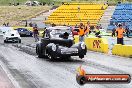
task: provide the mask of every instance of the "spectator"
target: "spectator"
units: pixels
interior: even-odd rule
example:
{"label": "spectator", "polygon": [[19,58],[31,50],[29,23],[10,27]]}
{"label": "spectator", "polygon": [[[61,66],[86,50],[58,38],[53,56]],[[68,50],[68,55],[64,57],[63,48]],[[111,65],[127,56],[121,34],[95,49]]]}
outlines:
{"label": "spectator", "polygon": [[126,32],[127,37],[129,38],[129,36],[130,32],[129,27],[126,26],[125,30]]}
{"label": "spectator", "polygon": [[99,36],[100,34],[99,26],[96,26],[95,29],[95,36],[97,37],[101,37]]}
{"label": "spectator", "polygon": [[53,22],[52,27],[56,26]]}
{"label": "spectator", "polygon": [[117,29],[116,28],[117,38],[117,44],[121,44],[124,45],[123,37],[123,33],[125,33],[125,31],[121,24],[120,23]]}
{"label": "spectator", "polygon": [[31,21],[29,24],[30,27],[33,27],[33,25]]}
{"label": "spectator", "polygon": [[64,5],[64,2],[62,2],[62,5]]}
{"label": "spectator", "polygon": [[80,6],[77,7],[78,11],[79,13],[80,11]]}
{"label": "spectator", "polygon": [[79,30],[78,35],[79,33],[79,40],[80,42],[84,42],[85,29],[84,25],[82,24],[84,23],[80,23]]}
{"label": "spectator", "polygon": [[17,6],[21,4],[19,3],[18,1]]}
{"label": "spectator", "polygon": [[33,29],[33,35],[35,39],[35,42],[38,42],[39,40],[38,34],[39,35],[38,29],[39,28],[35,27]]}
{"label": "spectator", "polygon": [[88,38],[88,35],[90,31],[90,22],[88,21],[86,26],[85,27],[85,34]]}
{"label": "spectator", "polygon": [[65,24],[62,26],[67,26]]}
{"label": "spectator", "polygon": [[123,21],[122,26],[125,30],[126,28],[126,23],[124,22]]}
{"label": "spectator", "polygon": [[104,7],[102,5],[101,10],[104,10]]}
{"label": "spectator", "polygon": [[27,24],[27,19],[26,22],[25,27],[27,27],[28,23]]}
{"label": "spectator", "polygon": [[6,27],[6,24],[5,23],[2,25]]}
{"label": "spectator", "polygon": [[48,29],[47,30],[45,26],[42,38],[49,36],[49,32],[50,33]]}
{"label": "spectator", "polygon": [[8,27],[9,27],[9,22],[5,25]]}
{"label": "spectator", "polygon": [[9,7],[10,6],[13,4],[9,3]]}
{"label": "spectator", "polygon": [[102,25],[100,23],[99,25],[99,29],[102,29]]}
{"label": "spectator", "polygon": [[115,33],[116,29],[114,28],[113,27],[112,33],[112,37],[115,37]]}
{"label": "spectator", "polygon": [[75,27],[77,28],[78,26],[76,23]]}
{"label": "spectator", "polygon": [[43,2],[43,6],[46,5],[46,2]]}

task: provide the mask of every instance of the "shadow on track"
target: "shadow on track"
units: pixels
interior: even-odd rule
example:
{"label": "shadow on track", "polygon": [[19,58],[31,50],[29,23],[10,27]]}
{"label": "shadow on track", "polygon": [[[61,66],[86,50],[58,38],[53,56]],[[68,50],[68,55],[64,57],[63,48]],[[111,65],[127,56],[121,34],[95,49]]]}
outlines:
{"label": "shadow on track", "polygon": [[39,59],[50,62],[57,63],[63,62],[67,63],[71,62],[69,63],[80,63],[80,64],[84,62],[84,61],[80,59],[79,61],[79,59],[75,59],[71,57],[71,58],[66,59],[62,58],[60,58],[53,60],[48,59],[48,57],[42,58],[40,58],[36,57]]}

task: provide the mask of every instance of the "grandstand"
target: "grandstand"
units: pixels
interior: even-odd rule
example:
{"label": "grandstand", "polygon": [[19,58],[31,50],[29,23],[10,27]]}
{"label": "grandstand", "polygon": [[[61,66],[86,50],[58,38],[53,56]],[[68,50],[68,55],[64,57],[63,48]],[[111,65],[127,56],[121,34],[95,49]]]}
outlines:
{"label": "grandstand", "polygon": [[48,18],[45,23],[47,24],[51,24],[53,23],[57,25],[75,25],[80,23],[81,22],[86,24],[87,21],[90,21],[91,25],[97,25],[99,21],[104,13],[105,10],[107,9],[108,5],[103,3],[104,4],[88,3],[64,3],[64,4],[57,8]]}
{"label": "grandstand", "polygon": [[118,4],[116,7],[116,8],[111,18],[110,23],[108,27],[108,30],[113,30],[111,29],[115,28],[115,24],[121,23],[127,25],[125,26],[129,27],[130,30],[132,30],[132,4]]}

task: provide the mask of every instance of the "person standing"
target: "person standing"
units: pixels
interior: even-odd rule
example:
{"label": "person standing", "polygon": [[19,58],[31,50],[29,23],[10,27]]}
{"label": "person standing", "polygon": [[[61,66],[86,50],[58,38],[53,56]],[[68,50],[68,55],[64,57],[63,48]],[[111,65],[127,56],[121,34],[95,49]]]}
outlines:
{"label": "person standing", "polygon": [[6,25],[6,27],[9,27],[9,21]]}
{"label": "person standing", "polygon": [[114,28],[113,27],[112,33],[112,37],[115,37],[115,33],[116,29]]}
{"label": "person standing", "polygon": [[6,24],[4,22],[3,26],[6,27]]}
{"label": "person standing", "polygon": [[31,21],[29,24],[30,27],[33,27],[33,25]]}
{"label": "person standing", "polygon": [[98,37],[102,37],[98,35],[100,35],[100,33],[99,26],[95,26],[95,36]]}
{"label": "person standing", "polygon": [[125,33],[125,31],[121,24],[119,24],[117,30],[116,28],[117,38],[117,44],[121,44],[124,45],[123,37],[123,33]]}
{"label": "person standing", "polygon": [[82,24],[84,23],[80,23],[79,30],[78,35],[79,33],[79,40],[80,42],[84,42],[85,29],[84,25]]}
{"label": "person standing", "polygon": [[46,37],[49,38],[50,36],[50,30],[48,28],[47,30],[45,26],[42,38]]}
{"label": "person standing", "polygon": [[88,35],[90,31],[90,22],[88,21],[86,26],[85,29],[85,34],[88,38]]}
{"label": "person standing", "polygon": [[29,26],[28,25],[28,23],[26,19],[25,27]]}
{"label": "person standing", "polygon": [[42,37],[43,39],[45,37],[45,33],[47,29],[46,28],[45,26],[43,33],[41,34],[43,34]]}
{"label": "person standing", "polygon": [[35,42],[38,42],[39,40],[38,34],[39,35],[38,29],[39,28],[35,27],[33,29],[33,35],[35,39]]}
{"label": "person standing", "polygon": [[130,32],[129,27],[125,26],[127,27],[125,28],[127,37],[129,38],[129,36]]}

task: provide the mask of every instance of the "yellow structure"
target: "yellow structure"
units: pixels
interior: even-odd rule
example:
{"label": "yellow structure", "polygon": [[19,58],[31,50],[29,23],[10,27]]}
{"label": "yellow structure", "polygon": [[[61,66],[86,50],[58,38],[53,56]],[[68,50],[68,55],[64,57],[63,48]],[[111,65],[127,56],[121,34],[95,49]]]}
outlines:
{"label": "yellow structure", "polygon": [[114,45],[114,46],[112,50],[112,54],[115,55],[123,56],[128,57],[132,57],[132,45],[123,45],[118,44]]}
{"label": "yellow structure", "polygon": [[[88,50],[96,51],[97,52],[108,53],[109,49],[108,46],[109,48],[108,43],[108,42],[106,38],[100,38],[94,37],[96,38],[91,38],[85,37],[85,43],[86,45]],[[75,43],[77,43],[79,42],[79,36],[74,36],[75,40],[74,39]]]}
{"label": "yellow structure", "polygon": [[53,23],[57,25],[73,25],[80,24],[80,22],[85,23],[86,25],[87,21],[90,21],[91,25],[97,25],[101,17],[104,13],[105,9],[109,6],[106,4],[98,4],[92,3],[94,4],[88,3],[64,3],[64,4],[57,8],[48,18],[49,19],[44,22],[47,24],[51,24]]}

